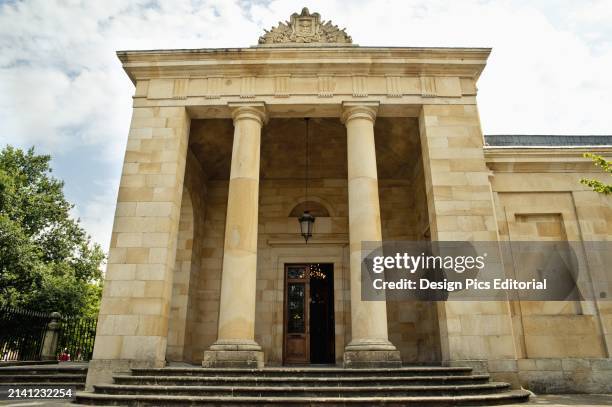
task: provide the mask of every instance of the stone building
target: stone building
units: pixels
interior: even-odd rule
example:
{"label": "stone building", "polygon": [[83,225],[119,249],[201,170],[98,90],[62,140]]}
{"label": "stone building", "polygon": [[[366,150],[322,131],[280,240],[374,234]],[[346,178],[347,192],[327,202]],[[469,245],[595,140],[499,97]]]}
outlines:
{"label": "stone building", "polygon": [[[612,200],[580,184],[582,176],[605,178],[582,154],[589,150],[611,155],[611,137],[482,136],[476,100],[478,77],[484,69],[490,48],[459,48],[360,47],[342,30],[305,10],[262,35],[257,46],[243,48],[121,51],[117,54],[135,87],[132,115],[117,204],[93,359],[87,384],[110,382],[112,374],[136,367],[162,367],[174,361],[209,367],[254,367],[320,363],[351,367],[417,365],[471,366],[520,387],[584,391],[609,391],[612,336],[612,304],[588,300],[581,304],[530,302],[363,302],[360,295],[360,242],[386,240],[537,240],[608,241],[612,234]],[[306,208],[316,217],[313,236],[305,243],[297,218]]]}

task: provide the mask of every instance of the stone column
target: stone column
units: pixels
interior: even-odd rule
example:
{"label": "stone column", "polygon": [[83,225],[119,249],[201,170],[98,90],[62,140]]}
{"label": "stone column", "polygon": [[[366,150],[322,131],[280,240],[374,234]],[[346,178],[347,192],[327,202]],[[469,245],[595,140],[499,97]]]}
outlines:
{"label": "stone column", "polygon": [[344,350],[344,367],[401,367],[400,353],[388,339],[386,305],[385,301],[361,301],[361,242],[366,241],[382,241],[374,133],[374,123],[378,106],[377,102],[364,102],[350,103],[344,102],[341,119],[347,129],[348,175],[349,211],[350,275],[351,341]]}
{"label": "stone column", "polygon": [[189,133],[190,119],[184,107],[134,107],[127,144],[118,196],[105,280],[98,321],[93,357],[89,364],[86,388],[91,389],[94,384],[111,383],[113,375],[137,367],[164,367],[165,361],[169,315],[178,228]]}
{"label": "stone column", "polygon": [[264,104],[237,104],[230,104],[234,125],[234,135],[226,220],[218,331],[218,339],[204,354],[202,365],[206,367],[263,367],[263,352],[254,339],[256,292],[259,175],[260,167],[260,148],[261,130],[266,118]]}

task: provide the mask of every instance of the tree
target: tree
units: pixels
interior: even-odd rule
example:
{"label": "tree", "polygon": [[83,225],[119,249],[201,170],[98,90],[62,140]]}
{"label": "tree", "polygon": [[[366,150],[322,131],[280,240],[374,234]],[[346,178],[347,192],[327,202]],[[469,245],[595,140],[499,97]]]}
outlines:
{"label": "tree", "polygon": [[65,315],[77,314],[96,315],[101,293],[101,266],[105,255],[98,244],[93,244],[79,222],[71,217],[69,213],[73,206],[63,195],[63,182],[51,176],[50,155],[36,155],[33,148],[26,151],[8,146],[0,152],[0,306],[16,307],[45,312],[58,311]]}
{"label": "tree", "polygon": [[[590,187],[595,191],[607,195],[612,194],[612,185],[602,182],[596,179],[590,179],[584,178],[580,180],[581,183]],[[585,158],[589,158],[593,160],[595,166],[602,168],[604,172],[612,174],[612,162],[608,161],[601,156],[594,154],[590,153],[586,153],[583,155]]]}

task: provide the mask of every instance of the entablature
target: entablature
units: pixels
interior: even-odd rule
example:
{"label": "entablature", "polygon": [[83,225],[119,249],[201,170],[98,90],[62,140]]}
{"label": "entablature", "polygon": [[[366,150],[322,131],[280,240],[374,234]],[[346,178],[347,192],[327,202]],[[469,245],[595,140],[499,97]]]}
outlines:
{"label": "entablature", "polygon": [[490,49],[440,48],[337,48],[314,47],[310,48],[256,48],[236,49],[153,51],[123,51],[118,53],[124,68],[136,86],[135,98],[141,98],[157,101],[196,98],[213,99],[236,98],[270,98],[315,97],[320,100],[336,97],[400,98],[415,96],[427,99],[423,103],[439,98],[448,100],[475,96],[477,91],[475,82],[485,65]]}

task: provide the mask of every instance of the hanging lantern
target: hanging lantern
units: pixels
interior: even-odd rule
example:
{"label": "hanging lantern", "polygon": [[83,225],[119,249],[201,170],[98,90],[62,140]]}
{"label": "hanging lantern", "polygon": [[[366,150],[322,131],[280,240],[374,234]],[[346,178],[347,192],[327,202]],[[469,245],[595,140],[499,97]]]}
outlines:
{"label": "hanging lantern", "polygon": [[315,217],[310,214],[308,210],[308,188],[309,166],[309,118],[305,118],[305,126],[306,132],[305,136],[306,146],[306,160],[305,183],[305,201],[304,203],[305,207],[303,213],[298,219],[300,226],[301,234],[304,238],[307,244],[309,238],[312,237],[313,230],[313,226],[315,221]]}
{"label": "hanging lantern", "polygon": [[298,219],[300,224],[301,234],[304,238],[307,244],[309,238],[312,237],[313,226],[316,219],[308,212],[310,211],[305,210],[302,215]]}

